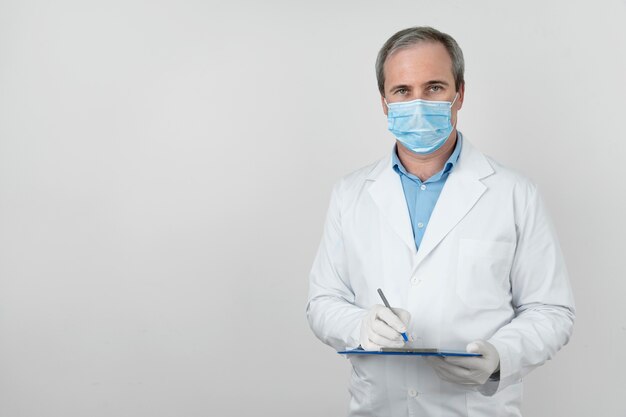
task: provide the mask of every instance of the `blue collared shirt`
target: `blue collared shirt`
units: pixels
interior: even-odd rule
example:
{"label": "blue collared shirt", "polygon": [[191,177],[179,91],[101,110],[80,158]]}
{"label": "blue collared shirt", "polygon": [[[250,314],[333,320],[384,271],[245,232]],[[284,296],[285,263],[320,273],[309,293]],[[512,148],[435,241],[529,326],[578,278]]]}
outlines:
{"label": "blue collared shirt", "polygon": [[462,135],[457,130],[457,141],[454,151],[446,162],[443,169],[425,181],[423,182],[416,176],[408,172],[402,164],[397,155],[397,150],[395,146],[392,154],[392,164],[393,168],[400,176],[413,230],[416,248],[419,248],[427,226],[437,201],[448,177],[458,160],[461,151],[462,143]]}

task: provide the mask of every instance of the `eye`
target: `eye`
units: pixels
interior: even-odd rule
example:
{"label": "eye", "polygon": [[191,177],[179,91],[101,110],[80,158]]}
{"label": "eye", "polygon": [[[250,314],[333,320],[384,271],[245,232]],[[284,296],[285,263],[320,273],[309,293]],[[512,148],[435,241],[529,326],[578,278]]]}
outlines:
{"label": "eye", "polygon": [[429,91],[434,92],[439,92],[441,91],[443,87],[440,85],[433,85],[428,87]]}
{"label": "eye", "polygon": [[405,88],[400,88],[398,89],[397,89],[395,93],[398,94],[404,95],[409,91]]}

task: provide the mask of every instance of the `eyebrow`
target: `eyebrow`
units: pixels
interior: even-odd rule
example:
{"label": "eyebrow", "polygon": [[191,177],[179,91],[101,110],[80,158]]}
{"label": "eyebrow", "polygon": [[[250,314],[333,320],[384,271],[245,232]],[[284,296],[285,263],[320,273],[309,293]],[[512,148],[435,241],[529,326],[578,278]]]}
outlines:
{"label": "eyebrow", "polygon": [[404,84],[399,84],[401,85],[396,85],[391,87],[389,91],[393,91],[399,89],[410,89],[412,88],[408,85]]}
{"label": "eyebrow", "polygon": [[449,83],[445,81],[441,80],[430,80],[423,84],[426,86],[437,84],[441,84],[447,86],[449,85]]}

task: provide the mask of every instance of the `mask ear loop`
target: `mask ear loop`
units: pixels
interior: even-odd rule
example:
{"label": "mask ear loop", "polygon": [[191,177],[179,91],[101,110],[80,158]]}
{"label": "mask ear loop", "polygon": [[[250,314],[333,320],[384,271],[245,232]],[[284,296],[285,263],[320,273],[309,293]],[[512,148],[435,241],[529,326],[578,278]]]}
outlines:
{"label": "mask ear loop", "polygon": [[[452,108],[457,99],[459,95],[458,91],[455,95],[455,97],[453,101],[450,105],[450,109]],[[456,129],[456,125],[458,120],[455,120],[455,122],[453,126],[453,129]]]}
{"label": "mask ear loop", "polygon": [[450,105],[450,108],[452,108],[456,101],[459,96],[459,95],[458,91],[455,95],[455,97],[453,101]]}

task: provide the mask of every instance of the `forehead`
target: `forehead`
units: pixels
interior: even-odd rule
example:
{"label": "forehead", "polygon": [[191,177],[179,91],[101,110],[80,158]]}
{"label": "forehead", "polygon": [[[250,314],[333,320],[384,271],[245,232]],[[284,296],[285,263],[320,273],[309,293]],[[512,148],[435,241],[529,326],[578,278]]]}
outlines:
{"label": "forehead", "polygon": [[438,42],[423,42],[395,51],[387,57],[383,67],[385,75],[385,88],[393,84],[401,83],[404,84],[419,84],[427,82],[434,79],[442,79],[452,83],[454,79],[452,68],[452,61],[450,56],[444,45]]}

